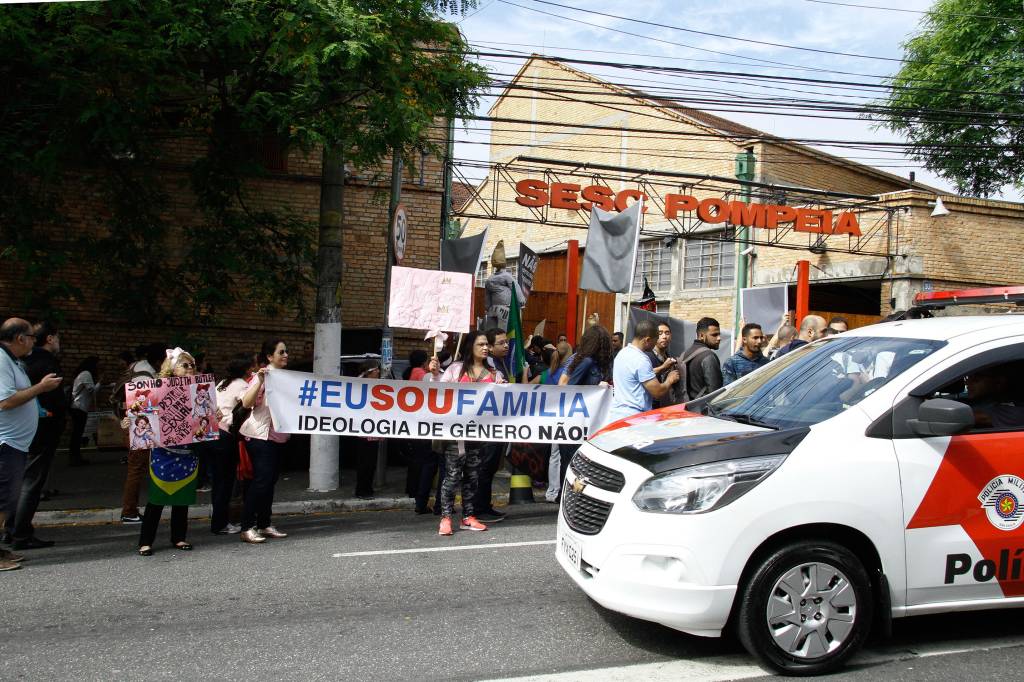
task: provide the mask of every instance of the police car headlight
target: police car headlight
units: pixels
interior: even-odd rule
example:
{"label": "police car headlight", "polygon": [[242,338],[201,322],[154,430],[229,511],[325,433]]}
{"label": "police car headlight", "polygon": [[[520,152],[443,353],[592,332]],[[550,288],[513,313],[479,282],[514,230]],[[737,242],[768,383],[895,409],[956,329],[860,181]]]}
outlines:
{"label": "police car headlight", "polygon": [[633,496],[634,505],[642,511],[668,513],[700,513],[728,504],[744,494],[766,478],[782,464],[786,454],[731,460],[683,468],[654,477],[645,482]]}

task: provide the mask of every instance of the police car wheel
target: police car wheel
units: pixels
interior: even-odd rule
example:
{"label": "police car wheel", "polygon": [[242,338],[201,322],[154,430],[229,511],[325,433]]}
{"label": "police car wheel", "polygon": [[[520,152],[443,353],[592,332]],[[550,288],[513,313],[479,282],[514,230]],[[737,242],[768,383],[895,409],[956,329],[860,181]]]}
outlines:
{"label": "police car wheel", "polygon": [[746,649],[768,668],[789,675],[816,675],[831,671],[839,667],[862,646],[869,633],[873,615],[873,599],[870,579],[860,560],[844,546],[824,541],[806,541],[788,545],[771,553],[756,566],[743,588],[736,622],[739,638]]}

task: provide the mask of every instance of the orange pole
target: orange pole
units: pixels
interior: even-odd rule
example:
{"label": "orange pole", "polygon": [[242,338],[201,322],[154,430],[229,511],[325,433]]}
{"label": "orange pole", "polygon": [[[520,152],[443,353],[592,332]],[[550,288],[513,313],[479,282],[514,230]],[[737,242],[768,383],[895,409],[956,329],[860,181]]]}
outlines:
{"label": "orange pole", "polygon": [[566,332],[568,341],[574,348],[576,344],[577,314],[577,305],[579,278],[579,257],[578,240],[569,240],[567,251],[567,265]]}
{"label": "orange pole", "polygon": [[809,273],[810,263],[806,260],[798,260],[797,266],[796,316],[792,323],[799,328],[801,321],[807,316],[809,309]]}

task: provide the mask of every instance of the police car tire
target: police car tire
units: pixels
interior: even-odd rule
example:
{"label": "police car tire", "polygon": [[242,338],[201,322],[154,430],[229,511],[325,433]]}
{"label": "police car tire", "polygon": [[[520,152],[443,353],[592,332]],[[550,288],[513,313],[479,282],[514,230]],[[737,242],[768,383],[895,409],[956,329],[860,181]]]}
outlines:
{"label": "police car tire", "polygon": [[[736,623],[738,637],[745,648],[767,668],[789,675],[818,675],[837,669],[859,650],[869,635],[873,616],[873,603],[872,588],[869,576],[860,560],[849,550],[841,545],[825,541],[803,541],[784,546],[772,552],[755,567],[742,589]],[[810,563],[824,564],[838,570],[849,580],[855,597],[856,611],[853,626],[837,649],[819,657],[809,658],[794,656],[777,644],[768,625],[767,613],[769,598],[774,587],[781,578],[797,567]]]}

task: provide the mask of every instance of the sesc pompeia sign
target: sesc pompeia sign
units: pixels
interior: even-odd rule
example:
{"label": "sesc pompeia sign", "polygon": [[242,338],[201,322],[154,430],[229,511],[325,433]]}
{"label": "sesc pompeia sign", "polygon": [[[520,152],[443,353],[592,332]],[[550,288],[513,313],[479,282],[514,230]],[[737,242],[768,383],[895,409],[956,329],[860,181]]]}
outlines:
{"label": "sesc pompeia sign", "polygon": [[[856,215],[851,212],[834,213],[828,210],[797,208],[784,205],[749,203],[713,198],[700,199],[690,195],[666,194],[664,198],[664,218],[675,219],[682,213],[696,212],[698,218],[706,224],[726,223],[732,225],[770,229],[792,223],[794,231],[821,234],[845,234],[860,237],[861,232]],[[516,184],[516,203],[526,207],[549,206],[553,208],[590,211],[594,205],[606,211],[624,211],[632,201],[644,199],[644,213],[649,207],[646,195],[638,190],[628,189],[617,192],[608,187],[597,185],[583,186],[572,183],[549,183],[536,179],[523,179]]]}

